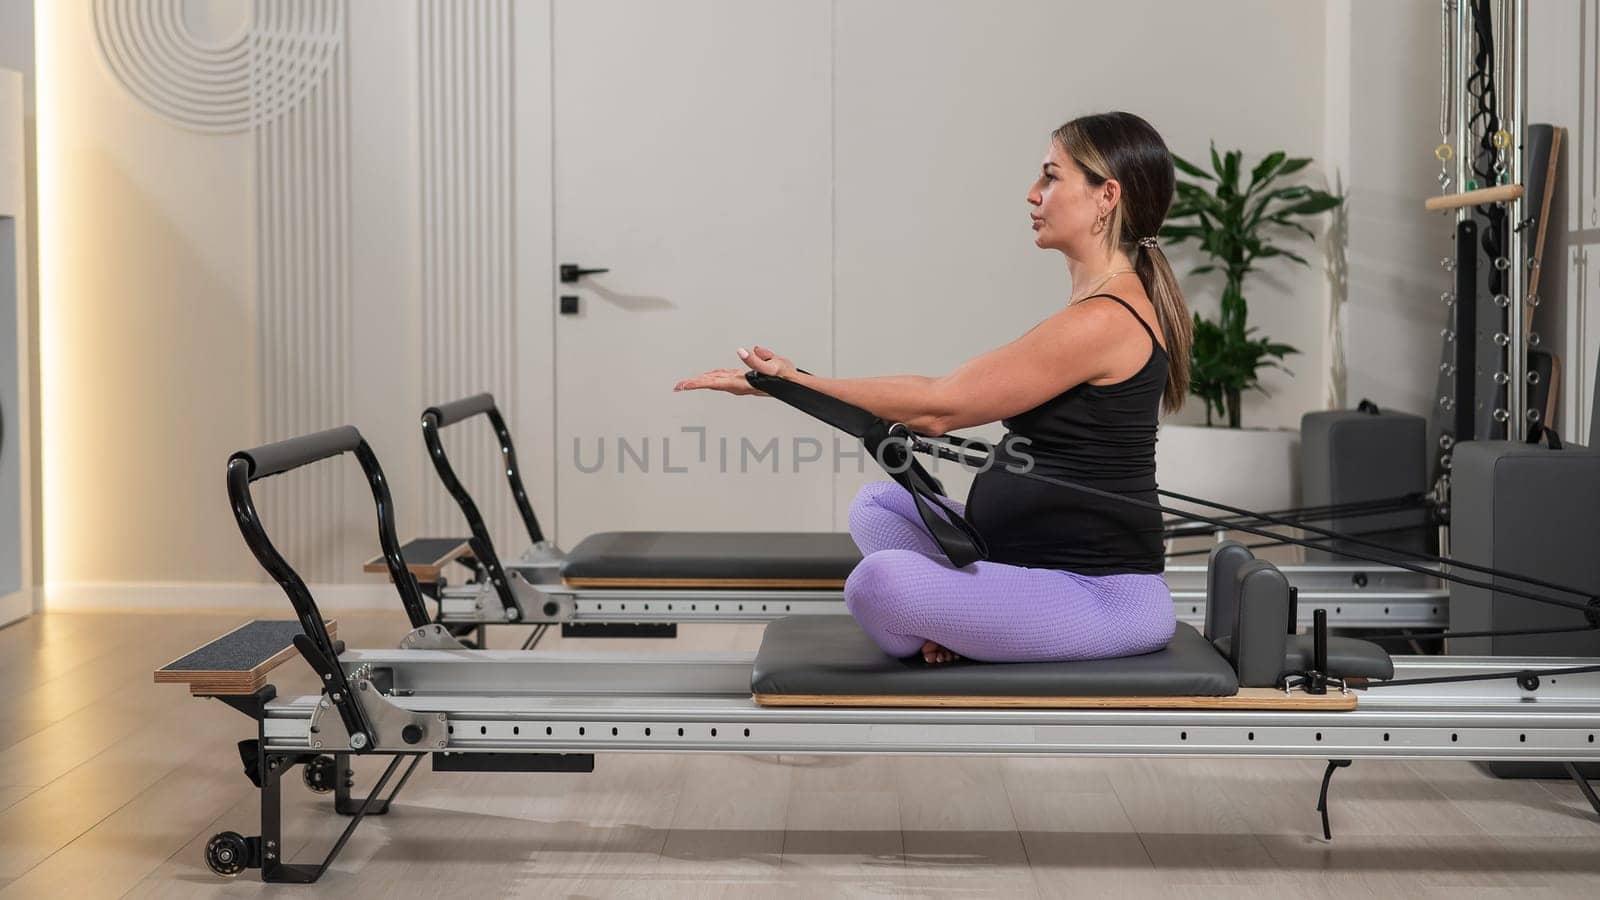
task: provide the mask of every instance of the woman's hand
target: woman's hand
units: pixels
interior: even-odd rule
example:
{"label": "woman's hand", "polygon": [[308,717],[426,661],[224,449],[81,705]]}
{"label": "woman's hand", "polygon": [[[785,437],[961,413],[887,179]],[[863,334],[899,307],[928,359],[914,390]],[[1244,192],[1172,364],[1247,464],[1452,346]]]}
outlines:
{"label": "woman's hand", "polygon": [[778,355],[769,349],[756,345],[750,352],[740,347],[737,352],[741,360],[752,369],[765,375],[779,377],[790,381],[797,373],[797,369],[790,360]]}
{"label": "woman's hand", "polygon": [[[745,369],[714,369],[695,377],[680,381],[674,385],[673,391],[700,390],[718,390],[737,395],[767,396],[747,382]],[[752,369],[766,375],[790,379],[797,371],[792,362],[759,345],[752,350],[738,349],[738,357]]]}
{"label": "woman's hand", "polygon": [[759,391],[750,385],[746,378],[747,369],[713,369],[697,376],[679,381],[673,387],[673,391],[704,390],[717,390],[740,396],[766,396],[764,392]]}

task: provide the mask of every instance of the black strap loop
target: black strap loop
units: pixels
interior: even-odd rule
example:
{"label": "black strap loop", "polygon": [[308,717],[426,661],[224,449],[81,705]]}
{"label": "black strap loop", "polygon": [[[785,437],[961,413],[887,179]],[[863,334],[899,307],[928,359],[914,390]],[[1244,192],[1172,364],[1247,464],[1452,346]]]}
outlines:
{"label": "black strap loop", "polygon": [[752,386],[862,441],[864,448],[895,482],[907,490],[913,498],[920,517],[931,536],[953,565],[960,568],[987,557],[987,547],[981,536],[945,499],[942,486],[912,455],[913,433],[903,425],[889,423],[854,405],[779,377],[749,371],[745,377]]}
{"label": "black strap loop", "polygon": [[960,568],[986,558],[988,554],[986,543],[964,516],[950,506],[940,486],[912,454],[913,433],[904,424],[887,425],[878,419],[862,437],[863,445],[889,476],[909,492],[916,506],[919,516],[933,539],[955,567]]}
{"label": "black strap loop", "polygon": [[1548,449],[1555,451],[1562,451],[1564,446],[1558,433],[1553,429],[1547,427],[1540,423],[1531,423],[1528,430],[1527,443],[1535,445],[1539,444],[1542,437]]}

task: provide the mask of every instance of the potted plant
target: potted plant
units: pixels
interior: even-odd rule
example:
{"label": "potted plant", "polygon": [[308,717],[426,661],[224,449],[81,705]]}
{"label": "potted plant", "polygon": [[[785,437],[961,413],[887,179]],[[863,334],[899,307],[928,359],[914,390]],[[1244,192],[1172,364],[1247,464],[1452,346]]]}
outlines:
{"label": "potted plant", "polygon": [[[1304,169],[1312,161],[1271,152],[1249,171],[1249,183],[1241,185],[1243,153],[1237,150],[1221,154],[1212,146],[1210,173],[1174,154],[1174,163],[1180,174],[1175,203],[1160,234],[1170,245],[1195,241],[1207,259],[1190,273],[1221,272],[1224,282],[1219,314],[1214,320],[1195,313],[1191,363],[1191,393],[1205,404],[1206,428],[1163,424],[1157,464],[1163,486],[1180,492],[1200,494],[1246,508],[1271,509],[1294,506],[1298,492],[1298,433],[1291,430],[1241,429],[1241,397],[1247,390],[1264,390],[1259,379],[1264,369],[1285,369],[1281,362],[1297,348],[1261,335],[1249,323],[1244,280],[1261,262],[1280,256],[1306,266],[1308,260],[1282,244],[1287,239],[1316,237],[1305,221],[1341,205],[1342,198],[1308,186],[1283,183],[1283,179]],[[1228,428],[1212,428],[1214,417],[1225,418]]]}
{"label": "potted plant", "polygon": [[1283,151],[1271,153],[1252,169],[1248,186],[1240,187],[1242,151],[1234,150],[1220,156],[1213,144],[1210,154],[1214,172],[1209,173],[1173,154],[1175,168],[1198,181],[1177,181],[1177,198],[1159,234],[1173,244],[1195,240],[1210,261],[1194,268],[1190,274],[1222,271],[1225,281],[1218,318],[1214,321],[1195,313],[1190,392],[1205,403],[1207,425],[1211,425],[1213,412],[1226,416],[1229,428],[1241,427],[1241,396],[1245,390],[1263,390],[1258,375],[1263,368],[1283,368],[1281,360],[1298,349],[1257,335],[1248,324],[1248,305],[1243,292],[1244,280],[1259,261],[1280,256],[1308,266],[1307,259],[1275,242],[1277,237],[1316,237],[1300,220],[1327,212],[1342,203],[1341,197],[1303,185],[1274,186],[1279,180],[1310,165],[1310,158],[1289,158]]}

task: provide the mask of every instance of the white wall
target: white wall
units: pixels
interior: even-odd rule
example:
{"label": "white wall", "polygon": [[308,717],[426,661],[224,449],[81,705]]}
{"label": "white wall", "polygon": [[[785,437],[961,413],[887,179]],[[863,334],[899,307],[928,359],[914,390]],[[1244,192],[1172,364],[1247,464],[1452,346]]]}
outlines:
{"label": "white wall", "polygon": [[33,85],[35,65],[33,0],[0,0],[0,68],[6,68],[23,73],[25,81],[25,113],[31,119],[34,110]]}
{"label": "white wall", "polygon": [[37,7],[45,92],[41,105],[41,263],[45,292],[41,324],[41,370],[44,405],[46,579],[52,582],[238,580],[250,570],[240,541],[225,539],[233,528],[222,490],[223,460],[258,436],[255,355],[253,141],[249,131],[198,132],[164,116],[132,95],[104,62],[92,15],[97,3],[59,3]]}
{"label": "white wall", "polygon": [[[355,422],[385,465],[403,536],[423,532],[424,491],[438,490],[424,460],[416,423],[424,405],[499,386],[462,371],[463,345],[473,345],[474,269],[459,264],[436,285],[452,305],[427,328],[422,317],[418,58],[425,51],[444,65],[472,53],[451,28],[505,1],[445,5],[446,19],[425,27],[416,4],[295,1],[213,8],[211,18],[178,18],[168,34],[146,35],[94,17],[119,13],[120,4],[68,3],[41,7],[40,39],[49,52],[52,99],[43,135],[51,157],[43,175],[49,292],[43,351],[51,413],[44,436],[52,467],[45,480],[49,580],[66,599],[106,583],[257,582],[264,578],[238,538],[223,489],[224,462],[235,449]],[[367,487],[348,457],[259,484],[256,500],[280,550],[314,581],[359,581],[359,562],[377,550]],[[543,309],[550,276],[537,250],[548,247],[548,186],[533,178],[523,191],[537,207],[517,235],[526,253],[518,273]],[[523,4],[517,34],[529,61],[548,56],[547,11]],[[482,172],[460,159],[444,190],[466,192]],[[474,86],[444,75],[438,84],[453,104],[469,102]],[[141,68],[124,62],[150,53],[146,40],[181,49]],[[549,501],[549,473],[527,479],[536,504]],[[542,423],[512,418],[522,445],[530,446]],[[522,146],[537,166],[545,135],[535,131]],[[485,499],[490,514],[508,504]]]}
{"label": "white wall", "polygon": [[[404,534],[417,534],[442,509],[426,470],[414,424],[430,390],[468,391],[470,379],[549,384],[550,348],[536,345],[525,362],[479,376],[432,369],[429,341],[479,339],[432,332],[424,319],[419,257],[429,243],[420,190],[424,173],[420,53],[466,53],[451,43],[505,0],[448,4],[439,30],[415,3],[273,3],[264,30],[316,37],[257,60],[257,79],[281,75],[266,64],[281,58],[308,63],[291,105],[270,110],[163,107],[105,55],[89,3],[43,4],[38,24],[53,97],[45,125],[49,311],[46,336],[49,578],[62,584],[260,581],[232,526],[222,494],[223,459],[240,446],[357,420],[388,467]],[[1326,36],[1342,7],[1254,0],[1202,4],[1073,5],[1042,1],[983,8],[957,3],[835,4],[835,203],[868,227],[836,236],[835,336],[839,374],[939,370],[1025,328],[1066,296],[1065,268],[999,228],[1022,215],[1024,193],[1049,130],[1073,114],[1121,106],[1148,114],[1181,154],[1203,156],[1209,139],[1258,155],[1278,149],[1323,159],[1332,147],[1329,72],[1347,78],[1351,142],[1343,156],[1352,197],[1351,395],[1402,407],[1426,403],[1437,332],[1429,225],[1412,212],[1431,186],[1430,160],[1426,105],[1436,77],[1424,53],[1433,4],[1359,4],[1347,9],[1349,41],[1335,49]],[[1286,426],[1324,402],[1324,285],[1320,254],[1307,245],[1313,266],[1268,268],[1248,284],[1253,320],[1267,334],[1301,347],[1294,378],[1268,375],[1272,397],[1247,397],[1248,423]],[[279,486],[270,514],[322,523],[284,540],[317,580],[351,580],[372,545],[370,511],[349,468]],[[549,74],[548,6],[515,5],[517,118],[516,151],[538,162],[550,147],[536,73]],[[548,184],[518,178],[516,303],[552,304]],[[1035,288],[1022,297],[988,298],[986,272],[1015,265]],[[550,421],[515,418],[519,447],[547,446]],[[1196,308],[1214,310],[1216,283],[1186,278]],[[549,509],[555,474],[541,471],[529,486],[542,513]],[[728,527],[754,523],[734,496],[704,498],[726,506]],[[913,207],[919,219],[894,228],[868,214]],[[434,173],[431,190],[467,189]],[[461,95],[431,85],[428,95],[460,103]],[[908,309],[916,328],[901,339]]]}
{"label": "white wall", "polygon": [[[1439,4],[1426,0],[1381,4],[1330,0],[1328,62],[1330,76],[1328,165],[1341,169],[1350,188],[1349,299],[1344,318],[1344,352],[1348,368],[1347,403],[1368,397],[1381,405],[1427,415],[1434,404],[1441,331],[1449,319],[1438,295],[1452,286],[1438,260],[1453,255],[1452,216],[1422,212],[1423,199],[1439,192],[1433,147],[1439,142]],[[1567,129],[1552,230],[1544,257],[1542,301],[1534,324],[1544,347],[1563,356],[1562,433],[1587,442],[1600,331],[1600,266],[1590,264],[1600,239],[1600,174],[1595,165],[1600,87],[1600,0],[1538,0],[1529,4],[1529,121],[1554,123]]]}
{"label": "white wall", "polygon": [[[1044,0],[993,5],[903,1],[839,5],[836,27],[836,250],[835,317],[838,375],[845,377],[904,372],[936,375],[1011,339],[1062,307],[1071,291],[1063,256],[1036,249],[1027,230],[1025,197],[1054,128],[1076,115],[1115,109],[1138,112],[1159,129],[1174,152],[1209,167],[1208,143],[1256,158],[1275,150],[1320,158],[1323,138],[1323,12],[1320,4],[1257,2],[1066,4]],[[1297,240],[1311,267],[1271,259],[1245,283],[1252,325],[1302,351],[1287,362],[1296,375],[1267,370],[1262,379],[1270,395],[1253,392],[1243,397],[1246,426],[1296,428],[1302,411],[1321,407],[1324,360],[1321,337],[1325,290],[1318,245]],[[1168,251],[1192,307],[1214,317],[1221,288],[1219,277],[1187,275],[1200,260],[1192,245]],[[859,483],[881,476],[869,465],[863,474],[848,469],[837,486],[840,517]],[[936,467],[953,496],[964,497],[970,475],[947,463]],[[1204,407],[1193,399],[1173,421],[1202,422]],[[1322,176],[1319,165],[1306,172],[1313,183]]]}
{"label": "white wall", "polygon": [[1537,50],[1529,58],[1529,121],[1554,124],[1566,128],[1549,231],[1541,265],[1541,304],[1536,313],[1534,329],[1542,338],[1541,346],[1559,355],[1563,364],[1562,420],[1556,427],[1571,440],[1592,445],[1595,378],[1600,345],[1600,0],[1554,0],[1530,5],[1529,44]]}
{"label": "white wall", "polygon": [[1437,176],[1439,48],[1438,4],[1429,0],[1408,0],[1402,3],[1370,3],[1334,0],[1328,6],[1331,39],[1327,49],[1329,71],[1340,71],[1339,85],[1329,94],[1328,165],[1341,172],[1348,192],[1348,298],[1342,323],[1347,407],[1365,398],[1387,408],[1427,415],[1434,400],[1442,328],[1448,313],[1438,296],[1451,285],[1438,260],[1452,253],[1452,219],[1423,212],[1424,199],[1438,192]]}

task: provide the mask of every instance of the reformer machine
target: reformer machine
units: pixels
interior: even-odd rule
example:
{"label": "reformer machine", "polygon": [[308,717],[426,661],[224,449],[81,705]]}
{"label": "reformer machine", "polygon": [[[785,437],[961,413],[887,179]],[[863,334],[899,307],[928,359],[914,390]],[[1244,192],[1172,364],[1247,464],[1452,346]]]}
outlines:
{"label": "reformer machine", "polygon": [[[464,650],[442,625],[429,622],[421,591],[402,559],[387,484],[377,459],[359,433],[349,426],[234,454],[228,465],[228,491],[236,521],[252,553],[286,593],[297,615],[295,623],[257,622],[224,636],[157,672],[157,680],[186,682],[194,695],[220,698],[257,722],[257,737],[240,743],[240,756],[261,797],[261,834],[219,833],[207,844],[206,863],[221,875],[260,867],[263,880],[306,883],[319,879],[366,815],[384,814],[425,756],[437,771],[592,771],[595,753],[623,751],[872,754],[1243,756],[1328,759],[1317,806],[1328,837],[1327,789],[1333,773],[1356,758],[1448,758],[1562,762],[1599,814],[1600,801],[1574,762],[1600,760],[1600,659],[1390,656],[1374,643],[1328,636],[1326,612],[1314,609],[1312,634],[1293,635],[1295,596],[1282,572],[1231,541],[1210,553],[1204,632],[1182,623],[1168,648],[1143,656],[1085,662],[934,666],[885,657],[847,617],[795,616],[771,623],[757,654],[634,655]],[[353,650],[334,640],[303,578],[276,552],[255,511],[251,484],[347,452],[357,457],[374,497],[382,555],[414,628],[395,650]],[[891,476],[911,489],[932,535],[955,564],[982,554],[981,540],[938,511],[940,500],[911,453],[980,453],[977,442],[926,438],[802,387],[751,374],[760,388],[858,437]],[[303,766],[308,786],[336,791],[336,808],[353,817],[321,864],[291,864],[282,860],[281,781],[294,766]],[[1592,628],[1600,628],[1600,601],[1595,594],[1527,576],[1437,557],[1438,576],[1460,584],[1487,584],[1458,570],[1488,574],[1503,593],[1582,612]],[[306,659],[324,686],[316,695],[281,700],[266,677],[290,646]],[[389,756],[384,772],[364,799],[350,795],[352,756]],[[1029,474],[1058,489],[1094,489]]]}
{"label": "reformer machine", "polygon": [[[473,646],[486,646],[487,625],[533,625],[522,648],[531,650],[552,626],[560,625],[563,636],[670,637],[680,623],[764,622],[786,615],[840,615],[844,580],[861,556],[848,535],[832,533],[667,532],[608,532],[591,535],[565,554],[546,538],[525,491],[510,432],[491,394],[484,393],[427,409],[420,426],[430,461],[468,524],[471,538],[423,538],[403,544],[401,555],[427,595],[437,601],[436,621]],[[1300,627],[1311,626],[1310,607],[1324,608],[1335,628],[1431,628],[1446,624],[1448,594],[1432,576],[1381,564],[1349,564],[1329,558],[1281,568],[1305,601]],[[503,560],[470,492],[462,484],[441,441],[442,429],[480,417],[486,418],[497,439],[506,480],[530,545],[520,558]],[[1378,495],[1335,503],[1331,495],[1312,506],[1270,514],[1279,525],[1296,527],[1320,520],[1342,525],[1372,523],[1356,534],[1391,534],[1427,526],[1422,495],[1401,492],[1423,478],[1419,468],[1416,477]],[[1373,444],[1373,427],[1389,432],[1416,424],[1418,448],[1423,440],[1420,418],[1380,415],[1373,406],[1350,414],[1316,414],[1307,417],[1307,433],[1322,433],[1321,444],[1350,454],[1360,468],[1371,468],[1356,448]],[[1205,619],[1206,567],[1177,563],[1165,571],[1179,620],[1197,624]],[[1230,515],[1168,528],[1168,538],[1220,534],[1251,516]],[[471,573],[466,582],[451,585],[446,571],[457,562]],[[1356,439],[1338,440],[1338,429],[1363,426]],[[385,561],[377,557],[365,565],[368,572],[386,573]],[[1254,549],[1283,542],[1268,533]]]}
{"label": "reformer machine", "polygon": [[[590,536],[565,553],[545,537],[525,491],[510,432],[492,396],[484,393],[427,409],[420,418],[424,443],[439,479],[459,507],[472,536],[466,539],[425,539],[408,543],[401,552],[438,604],[437,621],[459,636],[475,633],[477,646],[486,646],[485,626],[492,624],[534,625],[522,649],[532,649],[550,626],[560,624],[564,636],[673,637],[679,621],[764,621],[779,615],[840,611],[840,590],[861,555],[847,534],[825,533],[675,532],[608,532]],[[475,502],[455,472],[441,439],[441,429],[481,416],[487,419],[499,444],[506,479],[531,547],[519,559],[504,564]],[[451,587],[443,570],[454,561],[472,572],[470,582]],[[387,571],[381,559],[367,563],[368,571]]]}

